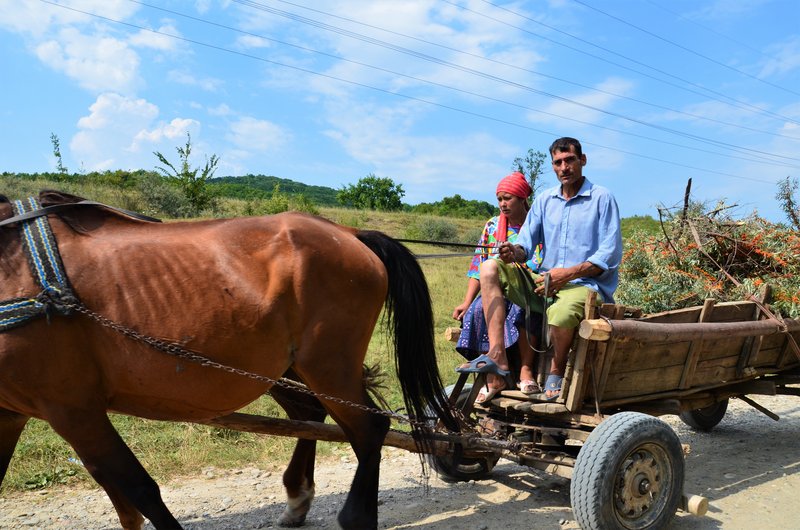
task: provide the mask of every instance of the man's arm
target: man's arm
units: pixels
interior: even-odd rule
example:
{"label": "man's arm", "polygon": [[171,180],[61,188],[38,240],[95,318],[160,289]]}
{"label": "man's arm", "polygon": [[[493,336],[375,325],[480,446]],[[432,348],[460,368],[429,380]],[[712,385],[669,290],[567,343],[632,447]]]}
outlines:
{"label": "man's arm", "polygon": [[[550,290],[549,296],[556,292],[569,282],[579,278],[596,276],[604,272],[604,269],[588,261],[587,261],[574,266],[565,268],[554,268],[548,271],[550,278],[549,284]],[[544,295],[544,277],[536,279],[538,284],[535,292],[540,295]]]}

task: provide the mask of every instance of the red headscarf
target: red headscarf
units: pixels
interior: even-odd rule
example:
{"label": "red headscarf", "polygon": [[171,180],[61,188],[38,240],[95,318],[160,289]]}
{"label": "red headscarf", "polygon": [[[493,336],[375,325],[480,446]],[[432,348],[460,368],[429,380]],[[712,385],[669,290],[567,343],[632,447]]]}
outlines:
{"label": "red headscarf", "polygon": [[[496,194],[506,192],[525,200],[532,194],[532,188],[523,174],[519,172],[513,172],[502,179],[498,184],[496,190]],[[507,239],[507,234],[508,220],[502,212],[499,217],[495,235],[495,239],[499,242],[505,242]]]}

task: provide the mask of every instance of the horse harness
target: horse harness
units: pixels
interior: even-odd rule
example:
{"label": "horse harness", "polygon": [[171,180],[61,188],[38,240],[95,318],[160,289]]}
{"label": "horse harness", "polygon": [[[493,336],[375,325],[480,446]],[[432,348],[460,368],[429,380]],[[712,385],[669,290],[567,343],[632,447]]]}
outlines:
{"label": "horse harness", "polygon": [[47,215],[82,206],[99,206],[136,219],[160,223],[159,219],[93,201],[85,200],[51,205],[44,208],[34,196],[23,200],[15,200],[11,202],[14,215],[0,222],[0,227],[18,223],[20,228],[24,251],[36,282],[42,290],[36,297],[20,297],[0,302],[0,332],[22,325],[37,316],[54,314],[69,315],[72,309],[79,304],[67,277]]}
{"label": "horse harness", "polygon": [[70,314],[70,305],[78,302],[68,281],[54,237],[45,213],[36,198],[32,197],[25,200],[16,200],[12,202],[14,216],[4,221],[3,225],[19,222],[24,250],[35,279],[42,290],[36,297],[20,297],[0,302],[0,332],[25,324],[32,318],[43,315],[49,316],[52,312],[64,315]]}

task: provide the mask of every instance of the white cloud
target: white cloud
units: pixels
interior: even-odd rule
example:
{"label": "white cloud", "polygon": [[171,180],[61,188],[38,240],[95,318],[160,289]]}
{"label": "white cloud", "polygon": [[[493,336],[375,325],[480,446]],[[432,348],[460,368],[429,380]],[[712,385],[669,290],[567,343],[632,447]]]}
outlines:
{"label": "white cloud", "polygon": [[139,57],[125,42],[108,36],[82,34],[74,28],[67,28],[59,32],[58,39],[49,39],[36,46],[36,55],[44,63],[55,70],[63,72],[83,87],[94,92],[112,91],[130,94],[141,82],[138,75]]}
{"label": "white cloud", "polygon": [[140,168],[148,166],[142,160],[142,152],[168,149],[183,142],[186,133],[190,131],[195,137],[201,125],[194,119],[176,118],[168,123],[156,123],[159,113],[157,106],[141,98],[131,98],[115,93],[104,93],[90,106],[88,115],[81,118],[77,125],[79,132],[71,139],[70,148],[73,158],[80,160],[83,166],[89,170],[100,170],[124,168]]}
{"label": "white cloud", "polygon": [[168,80],[184,85],[197,87],[209,92],[215,92],[224,84],[222,80],[209,77],[203,78],[199,78],[188,72],[181,70],[171,70],[168,74]]}
{"label": "white cloud", "polygon": [[764,65],[758,76],[762,78],[777,75],[784,75],[800,68],[800,37],[795,36],[782,43],[773,45],[767,50],[767,54],[771,57]]}
{"label": "white cloud", "polygon": [[136,134],[131,150],[136,151],[140,150],[141,145],[145,143],[152,144],[158,144],[164,140],[173,140],[184,137],[189,133],[199,128],[199,122],[193,119],[183,118],[175,118],[168,123],[159,124],[156,128],[149,130],[142,130]]}
{"label": "white cloud", "polygon": [[588,123],[595,123],[607,118],[606,112],[620,99],[617,95],[626,97],[631,91],[634,85],[628,80],[616,78],[610,78],[596,85],[597,90],[574,94],[562,94],[564,100],[552,100],[548,105],[539,105],[545,113],[533,112],[528,112],[528,119],[537,123],[560,124],[567,118],[572,121]]}
{"label": "white cloud", "polygon": [[124,0],[74,0],[62,2],[64,7],[33,1],[21,1],[5,0],[0,3],[0,26],[16,32],[29,34],[35,37],[40,37],[48,32],[54,27],[96,22],[97,18],[85,13],[92,13],[105,17],[117,20],[125,20],[135,13],[140,7],[134,3]]}
{"label": "white cloud", "polygon": [[263,38],[257,36],[251,35],[245,35],[237,37],[236,41],[237,47],[245,49],[249,49],[266,48],[271,46],[271,42]]}
{"label": "white cloud", "polygon": [[266,120],[261,120],[251,117],[242,117],[230,125],[230,130],[225,138],[241,151],[240,156],[249,156],[257,153],[262,154],[266,152],[275,152],[285,145],[291,138],[290,133],[278,125]]}
{"label": "white cloud", "polygon": [[170,51],[176,48],[178,41],[168,35],[180,36],[182,34],[171,24],[166,24],[156,29],[157,33],[145,30],[141,30],[130,37],[129,42],[134,46],[164,51]]}

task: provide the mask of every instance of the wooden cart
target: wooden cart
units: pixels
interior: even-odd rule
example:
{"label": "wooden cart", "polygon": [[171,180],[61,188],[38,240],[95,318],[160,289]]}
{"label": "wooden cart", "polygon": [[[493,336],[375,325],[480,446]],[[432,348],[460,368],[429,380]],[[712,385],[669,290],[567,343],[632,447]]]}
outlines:
{"label": "wooden cart", "polygon": [[464,374],[450,389],[451,399],[482,433],[482,437],[515,444],[500,452],[454,447],[448,455],[430,457],[435,468],[445,480],[467,480],[487,476],[500,457],[571,479],[571,502],[577,521],[585,529],[649,529],[664,527],[679,508],[700,515],[705,514],[707,500],[683,493],[684,463],[682,446],[672,428],[654,416],[674,413],[695,430],[710,430],[723,419],[730,397],[741,399],[769,415],[775,416],[746,396],[753,394],[799,394],[800,389],[788,386],[800,382],[799,320],[778,320],[763,313],[766,306],[752,301],[715,303],[711,299],[701,306],[644,316],[628,307],[607,304],[597,308],[587,299],[587,318],[580,324],[579,335],[570,354],[560,397],[551,402],[516,391],[503,391],[486,406],[472,406],[484,376],[478,375],[474,385],[467,384],[471,374]]}
{"label": "wooden cart", "polygon": [[[570,354],[560,398],[550,401],[507,389],[483,406],[472,405],[485,376],[464,374],[446,391],[465,422],[467,432],[434,434],[435,440],[427,449],[429,461],[445,481],[462,481],[486,478],[501,458],[571,479],[570,491],[573,513],[583,529],[656,529],[665,527],[679,508],[701,516],[707,510],[707,499],[683,492],[684,468],[683,447],[674,431],[656,416],[674,413],[694,429],[710,430],[724,417],[729,399],[735,396],[771,416],[775,416],[746,396],[753,394],[800,394],[800,389],[788,385],[800,382],[800,355],[793,340],[800,342],[800,320],[778,321],[764,314],[758,303],[752,301],[715,303],[711,299],[701,306],[644,316],[625,306],[607,304],[597,308],[590,298],[586,305],[586,315]],[[263,417],[237,413],[206,422],[213,425],[244,431],[328,441],[347,441],[337,425]],[[383,444],[415,452],[422,450],[408,434],[390,430]]]}

